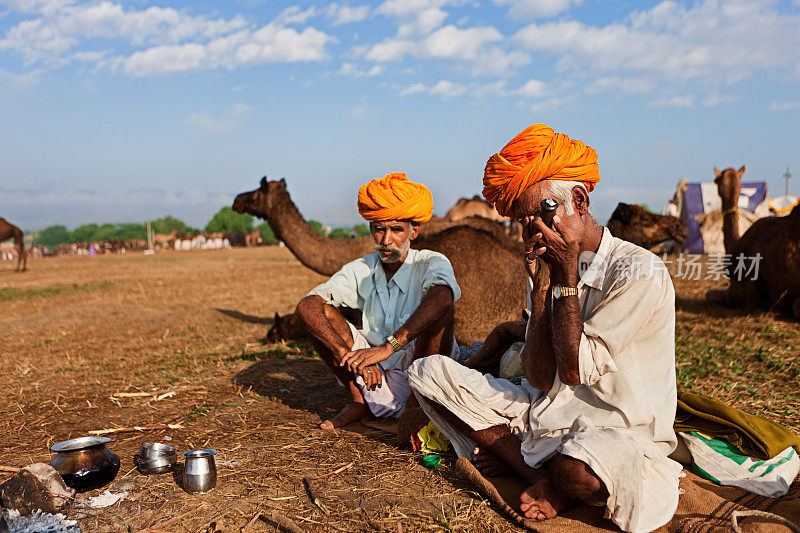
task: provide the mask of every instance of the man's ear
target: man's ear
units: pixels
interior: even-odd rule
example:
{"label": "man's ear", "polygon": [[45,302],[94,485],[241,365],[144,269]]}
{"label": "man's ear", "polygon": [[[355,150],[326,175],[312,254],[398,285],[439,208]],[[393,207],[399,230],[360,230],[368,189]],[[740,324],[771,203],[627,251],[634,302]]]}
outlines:
{"label": "man's ear", "polygon": [[412,240],[416,238],[419,234],[421,230],[421,224],[413,222],[409,222],[410,237]]}
{"label": "man's ear", "polygon": [[589,199],[588,194],[585,188],[576,185],[572,190],[573,196],[572,200],[575,211],[583,215],[587,214],[589,210]]}

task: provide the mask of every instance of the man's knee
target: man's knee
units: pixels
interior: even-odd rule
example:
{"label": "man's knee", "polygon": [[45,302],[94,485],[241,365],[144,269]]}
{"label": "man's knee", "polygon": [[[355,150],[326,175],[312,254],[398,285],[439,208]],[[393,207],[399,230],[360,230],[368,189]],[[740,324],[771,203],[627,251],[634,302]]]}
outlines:
{"label": "man's knee", "polygon": [[556,454],[549,462],[548,467],[551,482],[563,493],[569,497],[579,499],[595,505],[603,505],[608,495],[605,485],[587,464],[571,457],[560,454]]}

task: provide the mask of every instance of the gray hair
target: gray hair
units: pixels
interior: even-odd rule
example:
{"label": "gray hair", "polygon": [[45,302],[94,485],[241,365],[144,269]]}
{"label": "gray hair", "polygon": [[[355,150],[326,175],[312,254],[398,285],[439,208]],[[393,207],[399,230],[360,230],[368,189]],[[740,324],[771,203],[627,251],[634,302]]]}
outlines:
{"label": "gray hair", "polygon": [[567,215],[574,215],[574,210],[572,201],[573,189],[575,186],[579,186],[585,189],[582,183],[573,181],[559,180],[548,180],[547,183],[550,192],[557,201],[564,206]]}
{"label": "gray hair", "polygon": [[[573,190],[576,186],[580,187],[586,192],[588,197],[588,192],[584,184],[580,182],[563,180],[547,180],[547,184],[553,197],[563,205],[568,216],[574,214],[574,207],[572,202]],[[596,215],[590,205],[589,215],[596,220]]]}

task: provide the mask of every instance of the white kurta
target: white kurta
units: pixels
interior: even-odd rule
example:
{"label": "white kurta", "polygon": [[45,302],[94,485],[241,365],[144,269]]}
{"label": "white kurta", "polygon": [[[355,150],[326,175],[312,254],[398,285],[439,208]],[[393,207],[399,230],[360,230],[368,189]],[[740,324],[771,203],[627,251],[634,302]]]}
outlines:
{"label": "white kurta", "polygon": [[596,255],[585,260],[578,286],[581,315],[584,321],[579,353],[580,385],[567,387],[556,376],[550,391],[540,392],[523,380],[521,386],[468,369],[438,356],[414,362],[408,370],[409,381],[427,414],[451,441],[459,455],[469,457],[475,444],[436,414],[429,400],[445,406],[475,431],[498,425],[507,425],[520,440],[525,463],[535,468],[558,452],[586,462],[604,482],[610,494],[606,513],[625,531],[648,531],[669,522],[677,507],[680,465],[666,457],[677,446],[673,426],[677,400],[674,353],[674,290],[667,270],[659,258],[638,246],[615,238],[605,229]]}
{"label": "white kurta", "polygon": [[[363,349],[382,344],[388,336],[402,326],[419,306],[423,296],[435,285],[444,285],[451,288],[454,302],[459,299],[461,293],[449,260],[437,251],[411,249],[403,263],[394,275],[388,281],[378,254],[371,254],[346,264],[326,282],[314,288],[309,294],[321,296],[327,303],[336,307],[345,306],[362,311],[362,326],[360,330],[350,324],[354,341],[351,350]],[[374,390],[368,390],[360,376],[355,379],[372,413],[380,417],[399,417],[405,409],[406,402],[411,393],[405,372],[412,360],[415,340],[378,365],[383,377],[382,385]],[[456,358],[459,352],[454,338],[453,349],[449,357]]]}

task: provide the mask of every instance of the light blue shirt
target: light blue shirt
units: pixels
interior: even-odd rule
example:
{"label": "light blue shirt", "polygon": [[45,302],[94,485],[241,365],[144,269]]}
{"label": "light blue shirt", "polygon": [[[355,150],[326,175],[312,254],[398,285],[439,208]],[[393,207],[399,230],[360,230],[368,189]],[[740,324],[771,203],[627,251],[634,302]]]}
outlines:
{"label": "light blue shirt", "polygon": [[[451,288],[454,302],[460,298],[461,293],[449,260],[442,254],[428,250],[411,250],[401,266],[388,282],[378,254],[371,254],[346,264],[326,282],[314,288],[309,294],[321,296],[327,303],[336,307],[345,306],[362,311],[362,327],[360,332],[372,346],[380,345],[403,325],[418,307],[422,298],[433,286],[444,285]],[[381,363],[384,368],[392,368],[401,355],[400,350]]]}

